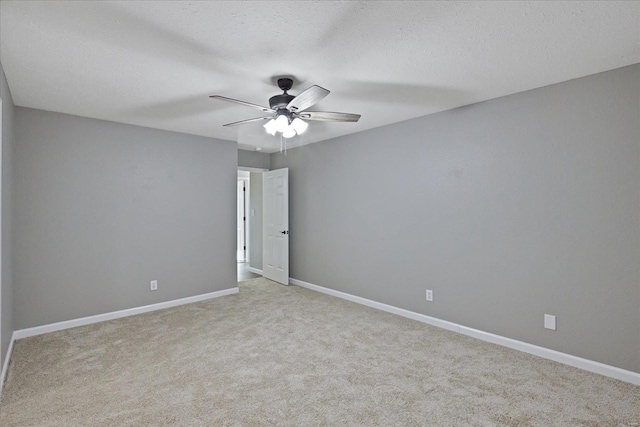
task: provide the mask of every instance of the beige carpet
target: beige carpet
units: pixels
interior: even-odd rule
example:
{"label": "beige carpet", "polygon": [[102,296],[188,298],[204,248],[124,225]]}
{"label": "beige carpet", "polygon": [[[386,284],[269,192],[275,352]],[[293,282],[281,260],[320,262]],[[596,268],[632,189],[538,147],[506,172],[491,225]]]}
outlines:
{"label": "beige carpet", "polygon": [[0,426],[238,425],[324,426],[328,425],[397,426],[410,425],[627,426],[640,422],[640,387],[590,373],[297,287],[286,287],[260,278],[240,283],[240,294],[208,301],[20,340],[16,342],[0,410]]}

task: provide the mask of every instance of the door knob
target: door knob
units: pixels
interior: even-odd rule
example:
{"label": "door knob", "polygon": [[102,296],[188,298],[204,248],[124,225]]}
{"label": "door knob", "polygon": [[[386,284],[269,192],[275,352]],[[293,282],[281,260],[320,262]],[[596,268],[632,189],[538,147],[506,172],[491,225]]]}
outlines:
{"label": "door knob", "polygon": [[281,231],[281,234],[289,234],[289,232],[285,230],[286,231]]}

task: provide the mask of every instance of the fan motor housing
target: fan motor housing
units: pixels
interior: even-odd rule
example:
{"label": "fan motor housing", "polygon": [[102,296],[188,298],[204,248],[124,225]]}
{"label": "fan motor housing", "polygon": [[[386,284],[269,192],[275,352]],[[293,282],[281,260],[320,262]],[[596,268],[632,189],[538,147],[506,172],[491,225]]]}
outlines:
{"label": "fan motor housing", "polygon": [[283,108],[287,106],[295,97],[296,96],[291,95],[284,93],[286,94],[277,95],[270,98],[269,101],[270,108],[276,110],[279,108]]}

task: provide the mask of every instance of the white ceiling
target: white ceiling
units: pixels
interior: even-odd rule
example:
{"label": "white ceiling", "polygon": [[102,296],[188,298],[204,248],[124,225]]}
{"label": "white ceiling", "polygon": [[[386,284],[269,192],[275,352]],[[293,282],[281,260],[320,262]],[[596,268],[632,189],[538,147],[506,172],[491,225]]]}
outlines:
{"label": "white ceiling", "polygon": [[240,148],[262,147],[265,153],[279,150],[279,139],[265,134],[261,122],[223,129],[225,123],[261,116],[261,111],[208,98],[208,94],[218,94],[267,106],[269,97],[280,93],[274,78],[287,74],[295,78],[294,95],[315,83],[333,92],[311,110],[362,113],[360,123],[312,123],[306,134],[288,140],[289,147],[310,143],[640,62],[640,1],[505,2],[450,2],[210,1],[0,1],[0,58],[16,105],[237,141]]}

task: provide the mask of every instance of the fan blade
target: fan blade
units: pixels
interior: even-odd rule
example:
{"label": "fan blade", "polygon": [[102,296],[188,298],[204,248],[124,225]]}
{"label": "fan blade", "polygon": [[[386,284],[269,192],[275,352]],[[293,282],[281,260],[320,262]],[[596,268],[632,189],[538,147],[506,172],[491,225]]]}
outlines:
{"label": "fan blade", "polygon": [[255,108],[259,109],[265,112],[275,113],[275,110],[274,110],[270,108],[247,102],[226,97],[217,95],[213,95],[209,97],[212,98],[235,103]]}
{"label": "fan blade", "polygon": [[292,100],[289,103],[286,107],[289,111],[295,112],[299,112],[305,110],[309,108],[327,96],[330,92],[330,91],[319,86],[315,85],[310,87],[298,95]]}
{"label": "fan blade", "polygon": [[345,122],[356,122],[360,119],[361,115],[348,113],[334,112],[309,111],[298,114],[302,119],[309,120],[322,121]]}
{"label": "fan blade", "polygon": [[265,116],[267,117],[262,117],[250,119],[224,124],[223,126],[227,127],[231,126],[235,126],[253,122],[270,119],[273,118],[270,116]]}

